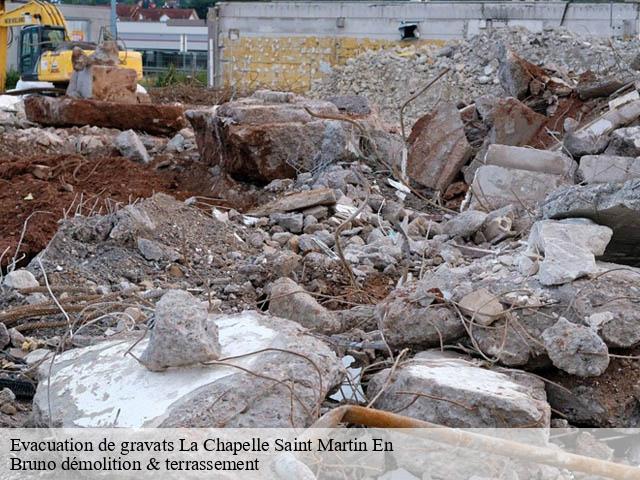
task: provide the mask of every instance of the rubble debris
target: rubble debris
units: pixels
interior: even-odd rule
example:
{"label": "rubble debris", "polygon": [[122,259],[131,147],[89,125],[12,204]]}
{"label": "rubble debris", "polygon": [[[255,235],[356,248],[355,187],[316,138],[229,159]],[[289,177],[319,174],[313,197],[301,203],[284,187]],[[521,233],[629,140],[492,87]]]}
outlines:
{"label": "rubble debris", "polygon": [[146,164],[150,162],[150,157],[145,147],[136,133],[132,130],[126,130],[118,135],[115,140],[115,146],[124,157]]}
{"label": "rubble debris", "polygon": [[27,117],[30,121],[46,126],[65,127],[88,125],[125,130],[133,129],[156,135],[171,135],[176,133],[187,126],[182,106],[178,105],[124,104],[87,99],[75,99],[66,97],[56,98],[41,96],[30,96],[25,99],[25,109]]}
{"label": "rubble debris", "polygon": [[578,171],[581,180],[586,183],[622,183],[635,178],[640,178],[640,160],[636,157],[631,157],[607,155],[585,155],[580,160],[580,165]]}
{"label": "rubble debris", "polygon": [[601,259],[631,265],[640,265],[640,228],[638,210],[640,203],[640,179],[632,179],[622,184],[618,183],[608,183],[566,187],[550,194],[542,206],[543,217],[554,219],[577,218],[588,218],[613,230],[613,234],[610,244]]}
{"label": "rubble debris", "polygon": [[142,364],[153,371],[161,371],[171,367],[179,367],[198,364],[220,358],[220,345],[218,339],[218,327],[213,323],[207,323],[207,307],[200,302],[187,292],[179,290],[170,290],[163,295],[156,305],[155,314],[155,320],[148,345],[140,357]]}
{"label": "rubble debris", "polygon": [[539,265],[538,278],[543,285],[556,285],[569,282],[578,278],[598,272],[594,256],[602,256],[611,238],[613,232],[609,227],[598,225],[588,219],[574,218],[560,221],[548,220],[537,221],[532,227],[528,240],[528,247],[530,252],[544,254],[544,259]]}
{"label": "rubble debris", "polygon": [[[237,315],[212,316],[208,321],[217,325],[223,357],[243,356],[231,361],[170,369],[164,372],[149,371],[126,353],[137,339],[133,337],[107,341],[58,355],[54,361],[50,381],[40,382],[34,399],[34,424],[64,427],[180,427],[187,425],[196,428],[302,427],[310,425],[318,415],[319,401],[341,381],[342,368],[335,354],[321,341],[304,333],[296,323],[248,311]],[[131,352],[138,357],[150,340],[139,341]],[[45,362],[39,369],[40,378],[48,378],[49,363]],[[291,401],[291,394],[295,394],[295,401]],[[259,377],[244,370],[255,372]]]}
{"label": "rubble debris", "polygon": [[463,124],[455,104],[448,102],[441,104],[433,111],[419,119],[415,124],[408,139],[407,175],[412,179],[427,187],[444,192],[470,157],[472,150],[465,135]]}
{"label": "rubble debris", "polygon": [[461,428],[488,427],[549,427],[550,408],[546,401],[544,383],[533,376],[518,371],[483,369],[462,358],[435,350],[419,353],[412,359],[394,370],[386,369],[372,376],[367,391],[368,398],[376,398],[375,407],[390,411],[402,410],[404,415],[421,420]]}
{"label": "rubble debris", "polygon": [[320,305],[314,298],[301,287],[292,280],[288,278],[281,278],[271,284],[271,294],[269,298],[269,313],[275,316],[285,318],[293,321],[311,330],[326,333],[334,333],[340,331],[340,321],[333,312]]}
{"label": "rubble debris", "polygon": [[327,188],[322,188],[293,193],[280,197],[273,201],[249,211],[247,215],[260,216],[264,216],[280,212],[286,212],[303,210],[319,206],[328,206],[335,205],[336,201],[336,197],[333,189]]}
{"label": "rubble debris", "polygon": [[[238,178],[267,182],[277,179],[292,178],[300,171],[314,171],[339,161],[351,160],[367,154],[361,150],[361,128],[369,138],[370,148],[383,158],[393,157],[388,148],[395,149],[398,160],[402,149],[401,141],[390,134],[375,113],[357,120],[358,128],[349,121],[343,121],[339,110],[333,103],[308,99],[288,93],[266,91],[262,90],[247,98],[226,103],[211,110],[191,110],[186,114],[194,129],[199,150],[203,160]],[[388,141],[379,141],[378,136]]]}

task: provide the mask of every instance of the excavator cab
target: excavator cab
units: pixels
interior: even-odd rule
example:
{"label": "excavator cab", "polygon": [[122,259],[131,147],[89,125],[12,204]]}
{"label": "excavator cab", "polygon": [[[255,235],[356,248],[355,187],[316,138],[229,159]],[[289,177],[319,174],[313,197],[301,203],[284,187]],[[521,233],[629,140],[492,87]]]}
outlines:
{"label": "excavator cab", "polygon": [[42,53],[55,50],[65,41],[66,37],[65,27],[59,26],[51,26],[37,25],[23,28],[20,32],[19,53],[19,71],[22,79],[26,81],[38,81],[38,65]]}

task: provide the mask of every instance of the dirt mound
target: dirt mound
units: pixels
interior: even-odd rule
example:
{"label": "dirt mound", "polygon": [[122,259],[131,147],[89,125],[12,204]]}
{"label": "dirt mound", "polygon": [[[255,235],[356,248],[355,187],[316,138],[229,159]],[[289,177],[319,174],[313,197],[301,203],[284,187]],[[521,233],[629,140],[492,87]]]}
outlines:
{"label": "dirt mound", "polygon": [[58,221],[66,216],[113,211],[118,207],[152,195],[156,192],[164,192],[181,199],[202,193],[190,190],[177,169],[157,170],[154,165],[144,166],[121,157],[86,158],[79,155],[36,157],[27,159],[3,158],[0,164],[0,223],[3,229],[0,238],[0,253],[6,252],[1,262],[4,267],[13,257],[21,237],[23,237],[17,257],[30,258],[45,247],[58,228]]}

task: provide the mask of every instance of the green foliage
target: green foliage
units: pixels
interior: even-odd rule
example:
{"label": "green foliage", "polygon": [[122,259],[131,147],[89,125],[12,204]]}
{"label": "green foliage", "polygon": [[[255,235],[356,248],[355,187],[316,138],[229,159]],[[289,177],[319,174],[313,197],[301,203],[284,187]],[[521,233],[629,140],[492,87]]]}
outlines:
{"label": "green foliage", "polygon": [[207,85],[207,76],[206,71],[197,71],[193,73],[188,73],[178,70],[174,65],[170,65],[166,70],[157,74],[147,75],[146,74],[141,84],[146,87],[165,87],[180,84],[197,84],[205,86]]}
{"label": "green foliage", "polygon": [[7,73],[5,85],[5,90],[7,90],[15,88],[17,83],[20,78],[20,75],[18,71],[14,69],[10,69]]}

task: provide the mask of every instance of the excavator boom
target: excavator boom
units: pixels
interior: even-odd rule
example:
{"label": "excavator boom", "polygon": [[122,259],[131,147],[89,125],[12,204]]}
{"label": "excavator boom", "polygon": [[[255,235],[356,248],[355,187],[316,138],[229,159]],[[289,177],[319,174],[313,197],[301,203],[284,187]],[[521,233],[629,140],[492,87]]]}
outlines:
{"label": "excavator boom", "polygon": [[34,25],[42,25],[60,27],[64,28],[65,36],[65,40],[69,39],[68,29],[64,17],[56,6],[52,4],[38,0],[33,0],[9,12],[6,9],[6,0],[0,0],[0,91],[4,90],[6,79],[9,29],[13,27],[20,27]]}

